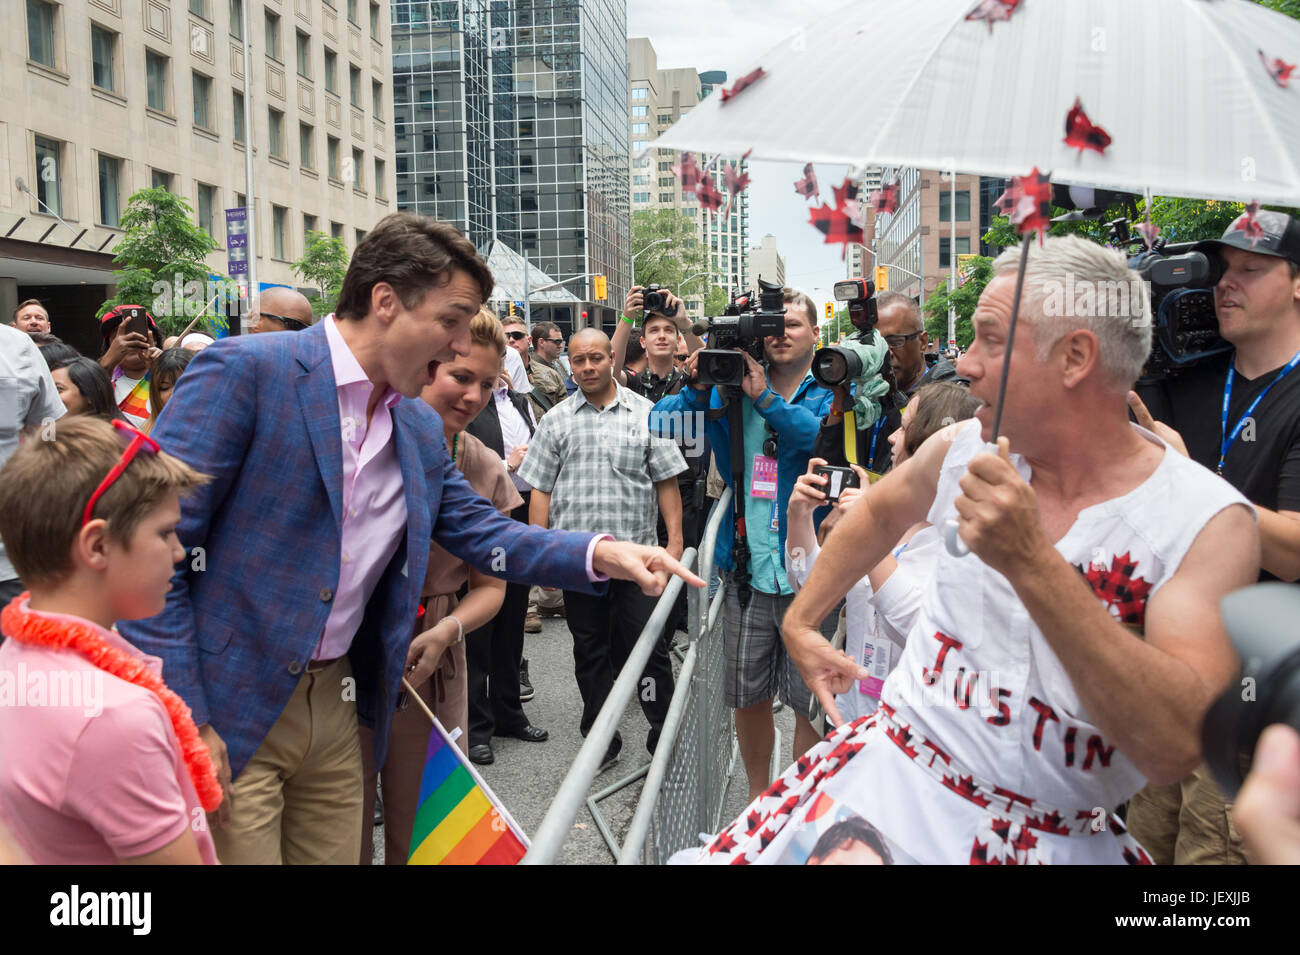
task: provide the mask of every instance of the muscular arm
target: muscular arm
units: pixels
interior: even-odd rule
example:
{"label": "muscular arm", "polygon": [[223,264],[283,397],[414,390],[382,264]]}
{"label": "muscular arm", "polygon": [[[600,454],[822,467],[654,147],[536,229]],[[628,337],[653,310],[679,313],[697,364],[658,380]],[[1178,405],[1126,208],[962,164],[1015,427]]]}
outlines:
{"label": "muscular arm", "polygon": [[1027,610],[1063,664],[1090,718],[1133,762],[1151,782],[1159,784],[1180,780],[1200,762],[1199,726],[1205,711],[1231,678],[1236,659],[1219,614],[1219,598],[1257,580],[1260,540],[1247,508],[1233,505],[1215,516],[1198,535],[1175,574],[1148,600],[1144,640],[1117,622],[1070,566],[1049,543],[1023,573],[1008,577]]}
{"label": "muscular arm", "polygon": [[667,549],[673,557],[680,558],[684,548],[682,526],[682,502],[676,476],[655,482],[659,511],[664,521],[668,536]]}
{"label": "muscular arm", "polygon": [[1274,511],[1256,506],[1259,522],[1258,528],[1262,550],[1260,563],[1262,568],[1282,580],[1289,582],[1300,580],[1300,511]]}

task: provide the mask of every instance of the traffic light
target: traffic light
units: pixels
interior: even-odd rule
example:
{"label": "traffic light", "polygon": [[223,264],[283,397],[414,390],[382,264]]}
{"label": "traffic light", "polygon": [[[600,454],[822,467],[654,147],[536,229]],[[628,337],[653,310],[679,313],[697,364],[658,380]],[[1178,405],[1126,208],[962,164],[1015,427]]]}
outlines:
{"label": "traffic light", "polygon": [[508,304],[508,317],[514,317],[515,313],[515,309],[514,302],[510,301]]}
{"label": "traffic light", "polygon": [[834,308],[833,304],[828,302],[824,306],[826,321],[833,321],[834,315]]}
{"label": "traffic light", "polygon": [[598,301],[604,301],[607,297],[607,279],[605,275],[595,275],[593,278],[594,292],[594,299]]}
{"label": "traffic light", "polygon": [[889,272],[887,266],[875,266],[874,271],[875,280],[874,282],[877,292],[886,291],[889,289]]}

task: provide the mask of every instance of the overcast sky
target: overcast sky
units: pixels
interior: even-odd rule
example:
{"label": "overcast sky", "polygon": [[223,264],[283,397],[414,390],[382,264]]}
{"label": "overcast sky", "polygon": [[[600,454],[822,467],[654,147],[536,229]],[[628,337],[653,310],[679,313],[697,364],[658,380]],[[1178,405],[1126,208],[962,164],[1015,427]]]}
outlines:
{"label": "overcast sky", "polygon": [[[655,49],[660,70],[691,66],[701,72],[712,69],[726,69],[730,81],[761,64],[762,57],[811,19],[845,5],[843,0],[675,0],[628,0],[628,35],[648,37]],[[841,245],[823,245],[823,235],[807,222],[811,203],[795,194],[793,185],[802,175],[802,164],[750,161],[751,184],[747,191],[750,213],[750,244],[755,247],[768,232],[776,237],[778,250],[786,259],[786,283],[807,292],[819,305],[832,299],[832,283],[845,277],[846,263],[840,260]],[[847,170],[841,166],[816,167],[824,202],[832,202],[831,187],[841,182]]]}

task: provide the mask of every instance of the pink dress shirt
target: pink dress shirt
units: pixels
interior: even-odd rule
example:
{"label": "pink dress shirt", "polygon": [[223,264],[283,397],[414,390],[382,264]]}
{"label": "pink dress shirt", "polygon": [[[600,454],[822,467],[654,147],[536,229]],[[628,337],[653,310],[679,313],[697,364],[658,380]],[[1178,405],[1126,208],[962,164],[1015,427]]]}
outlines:
{"label": "pink dress shirt", "polygon": [[366,605],[406,531],[407,513],[402,476],[395,448],[391,410],[402,396],[388,386],[367,425],[366,408],[374,387],[342,337],[332,315],[325,319],[327,340],[337,388],[342,444],[342,520],[340,573],[330,614],[312,659],[327,661],[347,654]]}
{"label": "pink dress shirt", "polygon": [[[0,680],[18,692],[16,698],[0,695],[0,817],[36,865],[111,864],[155,852],[179,838],[187,829],[193,832],[203,863],[219,864],[205,817],[165,706],[155,693],[105,672],[75,651],[37,646],[10,639],[0,645]],[[107,644],[142,660],[152,672],[161,676],[161,659],[141,652],[117,633],[97,628]],[[85,620],[58,614],[43,614],[54,619]],[[45,687],[37,698],[31,688]]]}

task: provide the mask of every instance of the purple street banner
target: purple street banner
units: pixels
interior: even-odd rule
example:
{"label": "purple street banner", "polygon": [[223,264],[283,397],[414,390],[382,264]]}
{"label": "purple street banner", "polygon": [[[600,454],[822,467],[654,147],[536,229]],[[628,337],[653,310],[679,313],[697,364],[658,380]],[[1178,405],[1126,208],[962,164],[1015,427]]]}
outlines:
{"label": "purple street banner", "polygon": [[225,209],[228,259],[227,273],[231,276],[248,276],[248,255],[247,210],[244,206]]}

